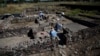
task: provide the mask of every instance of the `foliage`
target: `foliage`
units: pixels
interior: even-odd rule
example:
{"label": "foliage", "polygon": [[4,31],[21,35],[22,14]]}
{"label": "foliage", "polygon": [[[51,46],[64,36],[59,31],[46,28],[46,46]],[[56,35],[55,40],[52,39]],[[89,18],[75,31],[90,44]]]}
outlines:
{"label": "foliage", "polygon": [[89,11],[85,10],[87,11],[83,11],[83,14],[92,15],[98,14],[99,12],[95,10]]}
{"label": "foliage", "polygon": [[73,16],[75,16],[81,13],[82,10],[80,9],[74,9],[72,10],[68,13],[66,14]]}

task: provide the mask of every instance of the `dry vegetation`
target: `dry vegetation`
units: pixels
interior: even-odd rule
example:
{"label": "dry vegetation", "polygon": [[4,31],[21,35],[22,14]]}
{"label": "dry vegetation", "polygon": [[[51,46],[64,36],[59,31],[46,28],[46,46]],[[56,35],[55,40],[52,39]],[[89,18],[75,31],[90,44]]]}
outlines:
{"label": "dry vegetation", "polygon": [[0,14],[9,13],[18,13],[22,12],[25,8],[33,7],[34,4],[29,3],[31,4],[26,3],[28,4],[11,4],[7,5],[7,7],[0,8]]}
{"label": "dry vegetation", "polygon": [[[85,5],[98,5],[100,3],[98,2],[94,3],[80,2],[41,2],[37,3],[29,3],[15,4],[8,4],[7,7],[0,7],[0,14],[11,13],[18,13],[22,12],[25,8],[31,8],[35,6],[35,8],[37,4],[38,6],[43,7],[43,6],[55,9],[56,7],[57,9],[55,10],[60,11],[58,10],[63,11],[64,11],[68,14],[72,14],[71,15],[75,14],[80,13],[81,10],[77,9],[71,11],[71,10],[67,8],[65,9],[66,8],[62,9],[61,9],[57,8],[58,7],[53,5],[64,4],[74,4],[78,5],[76,4]],[[89,12],[85,11],[83,11],[87,13],[86,14]],[[91,11],[88,13],[91,14]],[[92,12],[92,14],[93,14],[93,13]]]}

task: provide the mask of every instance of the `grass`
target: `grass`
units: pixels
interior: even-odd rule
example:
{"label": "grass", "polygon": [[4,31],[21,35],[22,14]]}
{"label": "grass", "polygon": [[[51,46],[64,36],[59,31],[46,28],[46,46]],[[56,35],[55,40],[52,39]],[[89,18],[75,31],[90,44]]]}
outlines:
{"label": "grass", "polygon": [[95,10],[90,10],[92,11],[78,9],[73,9],[71,10],[66,10],[65,14],[71,16],[76,16],[80,14],[91,15],[93,16],[94,15],[98,14],[99,12]]}
{"label": "grass", "polygon": [[75,16],[81,13],[81,10],[79,9],[72,9],[74,10],[70,10],[65,13],[66,14],[70,16]]}
{"label": "grass", "polygon": [[27,3],[23,4],[10,4],[6,6],[8,7],[1,7],[0,10],[0,14],[11,13],[20,13],[26,8],[34,7],[32,6],[35,5],[31,3],[29,4],[30,3]]}
{"label": "grass", "polygon": [[97,12],[99,11],[94,10],[90,11],[83,11],[83,14],[90,15],[95,15],[100,12]]}
{"label": "grass", "polygon": [[[66,12],[66,14],[72,15],[76,15],[82,12],[83,13],[85,13],[88,14],[86,13],[90,14],[94,14],[96,12],[91,11],[87,12],[89,11],[83,11],[79,9],[77,9],[71,10],[66,8],[54,6],[60,4],[60,3],[65,4],[80,4],[80,5],[85,3],[88,4],[92,4],[94,3],[81,2],[40,2],[38,3],[30,3],[16,4],[8,4],[7,7],[1,7],[0,10],[0,14],[11,13],[20,13],[26,8],[31,8],[39,6],[42,8],[42,7],[52,9],[52,10],[55,9],[55,11],[62,11]],[[97,4],[100,4],[98,1]],[[94,4],[96,4],[95,2]]]}
{"label": "grass", "polygon": [[54,5],[56,4],[50,4],[52,3],[47,4],[49,3],[24,3],[22,4],[8,4],[7,7],[1,7],[0,10],[0,14],[11,13],[21,13],[24,9],[29,8],[39,7],[43,8],[47,8],[51,10],[55,9],[56,10],[58,11],[59,9],[60,11],[63,10],[63,7],[59,7],[58,5],[58,7]]}

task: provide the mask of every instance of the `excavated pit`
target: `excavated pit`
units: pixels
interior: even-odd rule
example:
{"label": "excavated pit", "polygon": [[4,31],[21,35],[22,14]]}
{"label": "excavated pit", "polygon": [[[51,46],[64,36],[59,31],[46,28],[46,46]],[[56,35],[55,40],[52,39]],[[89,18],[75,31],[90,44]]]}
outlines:
{"label": "excavated pit", "polygon": [[[66,56],[89,56],[93,51],[94,53],[94,49],[98,49],[100,48],[99,44],[100,44],[98,40],[96,39],[100,39],[98,35],[100,34],[100,26],[98,26],[98,25],[87,21],[81,20],[73,19],[69,17],[66,17],[66,18],[62,16],[63,17],[58,17],[58,14],[46,14],[48,20],[38,21],[38,23],[35,23],[35,19],[37,18],[37,14],[34,15],[33,13],[30,13],[30,11],[26,11],[29,12],[28,15],[26,14],[23,16],[30,16],[28,17],[22,17],[18,19],[9,19],[8,21],[4,21],[4,22],[8,22],[1,28],[0,33],[0,56],[6,56],[4,55],[9,56],[61,56],[59,55]],[[56,48],[53,44],[51,38],[49,34],[51,27],[50,25],[54,26],[57,21],[57,19],[61,19],[58,22],[62,24],[63,24],[63,28],[59,33],[58,31],[58,36],[60,39],[60,41],[57,41],[55,44],[57,44]],[[94,55],[99,55],[99,52],[96,54]],[[98,45],[93,45],[96,43]],[[6,24],[8,25],[10,26],[6,26]],[[39,11],[35,12],[37,13]],[[90,43],[92,42],[93,40],[93,43]],[[94,37],[97,36],[96,38]],[[88,40],[90,41],[89,43]],[[10,18],[12,18],[11,16]],[[85,41],[86,39],[86,43]],[[59,44],[57,43],[59,42]],[[32,15],[29,15],[30,14]],[[92,41],[91,40],[92,38]],[[90,51],[92,52],[89,52]],[[88,53],[90,54],[87,54]]]}
{"label": "excavated pit", "polygon": [[31,28],[27,34],[29,38],[30,36],[30,39],[34,39],[36,37],[34,37],[32,29]]}

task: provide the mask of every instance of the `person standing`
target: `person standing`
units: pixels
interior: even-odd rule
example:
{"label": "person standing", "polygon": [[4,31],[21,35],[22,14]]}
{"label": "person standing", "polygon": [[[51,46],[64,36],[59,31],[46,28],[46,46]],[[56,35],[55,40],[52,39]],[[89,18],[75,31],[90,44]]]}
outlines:
{"label": "person standing", "polygon": [[39,14],[39,19],[42,20],[43,20],[44,16],[44,15],[43,11],[40,11]]}
{"label": "person standing", "polygon": [[55,27],[56,31],[60,31],[62,28],[62,24],[58,23],[56,23]]}
{"label": "person standing", "polygon": [[60,40],[58,36],[57,37],[57,33],[54,28],[51,28],[50,34],[51,38],[51,41],[53,46],[53,50],[55,50],[55,49],[58,45],[58,41]]}
{"label": "person standing", "polygon": [[50,32],[50,35],[52,38],[53,39],[57,38],[57,33],[54,29],[53,27]]}

